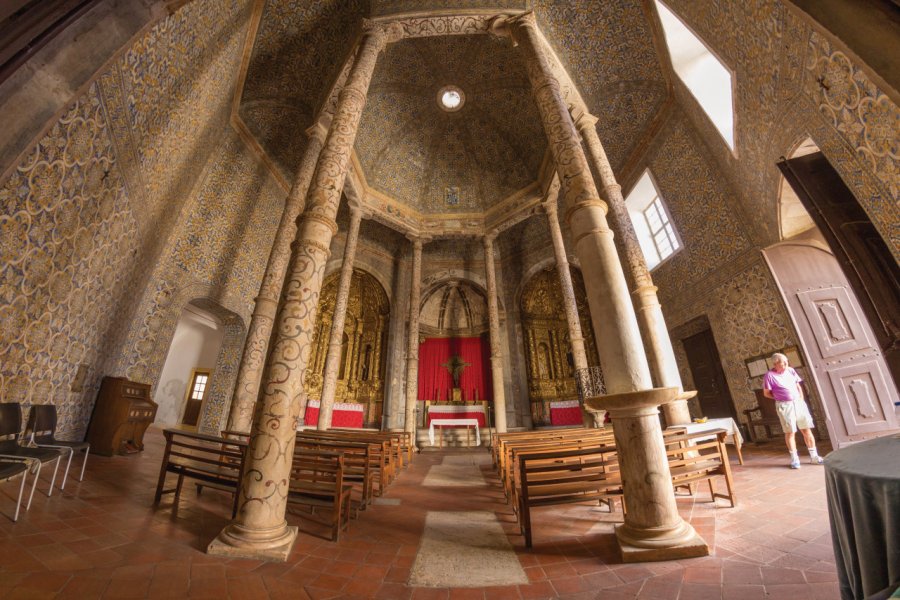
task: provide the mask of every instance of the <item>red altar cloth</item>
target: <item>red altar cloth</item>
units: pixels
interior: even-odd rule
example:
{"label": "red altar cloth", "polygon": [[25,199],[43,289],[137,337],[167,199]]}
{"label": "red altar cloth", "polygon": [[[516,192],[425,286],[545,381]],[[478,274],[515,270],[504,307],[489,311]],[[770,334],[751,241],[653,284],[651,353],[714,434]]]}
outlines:
{"label": "red altar cloth", "polygon": [[[350,403],[335,403],[332,414],[332,427],[355,428],[362,428],[364,419],[364,410],[363,405]],[[320,410],[320,402],[317,400],[310,400],[307,405],[304,420],[305,425],[310,426],[315,426],[318,422],[318,418]]]}
{"label": "red altar cloth", "polygon": [[572,425],[583,425],[581,409],[577,400],[571,400],[569,401],[551,402],[550,408],[551,424],[555,426]]}

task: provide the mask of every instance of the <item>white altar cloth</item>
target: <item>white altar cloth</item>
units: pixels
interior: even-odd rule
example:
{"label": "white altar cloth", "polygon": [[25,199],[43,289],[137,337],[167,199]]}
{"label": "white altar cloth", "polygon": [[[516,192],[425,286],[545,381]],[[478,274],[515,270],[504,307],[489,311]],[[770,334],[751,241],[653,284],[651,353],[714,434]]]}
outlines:
{"label": "white altar cloth", "polygon": [[481,444],[479,424],[477,419],[432,419],[429,426],[429,442],[432,447],[434,444],[434,434],[435,426],[464,426],[468,429],[469,426],[474,426],[476,437],[476,446],[480,446]]}

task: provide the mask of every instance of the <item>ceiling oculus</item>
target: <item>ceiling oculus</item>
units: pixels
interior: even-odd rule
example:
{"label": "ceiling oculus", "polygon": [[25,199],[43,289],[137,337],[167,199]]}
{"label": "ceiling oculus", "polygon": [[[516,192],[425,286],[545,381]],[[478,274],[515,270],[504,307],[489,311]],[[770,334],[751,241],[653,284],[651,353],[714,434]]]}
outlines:
{"label": "ceiling oculus", "polygon": [[455,112],[461,109],[465,102],[465,94],[461,89],[455,86],[450,85],[442,87],[438,92],[437,97],[438,106],[445,111],[450,112]]}

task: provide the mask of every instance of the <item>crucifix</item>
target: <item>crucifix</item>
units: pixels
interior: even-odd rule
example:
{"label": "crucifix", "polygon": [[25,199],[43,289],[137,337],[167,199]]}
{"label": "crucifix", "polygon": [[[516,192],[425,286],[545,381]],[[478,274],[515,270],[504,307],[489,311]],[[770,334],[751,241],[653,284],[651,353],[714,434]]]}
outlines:
{"label": "crucifix", "polygon": [[453,380],[454,388],[460,388],[460,377],[464,368],[471,364],[464,361],[459,355],[454,355],[449,358],[447,362],[442,364],[441,366],[445,367],[450,373]]}

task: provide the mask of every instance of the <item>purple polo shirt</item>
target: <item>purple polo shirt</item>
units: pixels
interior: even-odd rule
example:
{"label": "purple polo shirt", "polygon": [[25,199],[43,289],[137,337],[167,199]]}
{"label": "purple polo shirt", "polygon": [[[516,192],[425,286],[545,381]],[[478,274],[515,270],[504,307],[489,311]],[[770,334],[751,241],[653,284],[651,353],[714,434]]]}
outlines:
{"label": "purple polo shirt", "polygon": [[773,370],[768,371],[764,378],[763,385],[764,389],[771,391],[776,401],[790,401],[794,400],[797,393],[797,386],[802,380],[797,373],[792,367],[787,367],[780,375]]}

